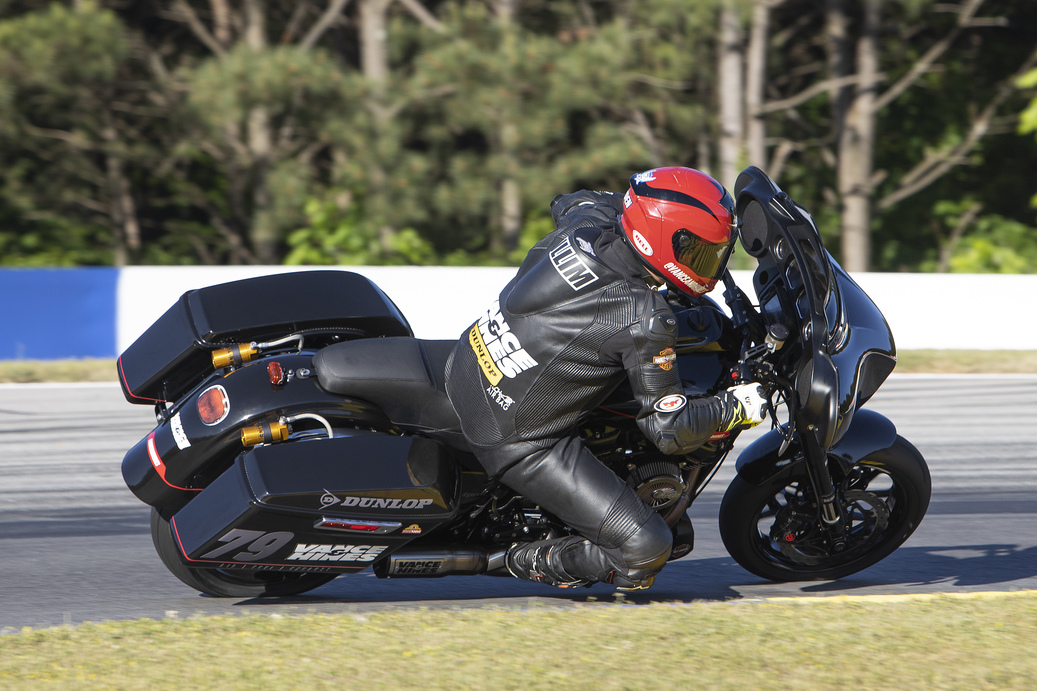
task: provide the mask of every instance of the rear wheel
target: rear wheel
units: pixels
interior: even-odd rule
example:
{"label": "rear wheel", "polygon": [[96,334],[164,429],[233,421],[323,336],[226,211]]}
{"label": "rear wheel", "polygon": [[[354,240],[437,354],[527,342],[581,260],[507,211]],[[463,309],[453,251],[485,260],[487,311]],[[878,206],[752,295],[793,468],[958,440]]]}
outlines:
{"label": "rear wheel", "polygon": [[302,593],[318,587],[334,579],[338,574],[291,573],[187,567],[181,563],[178,549],[173,539],[168,518],[153,508],[151,515],[151,533],[156,550],[162,561],[172,574],[187,585],[203,593],[216,597],[243,598],[288,596]]}
{"label": "rear wheel", "polygon": [[909,442],[898,436],[890,448],[870,454],[858,462],[846,476],[837,480],[837,500],[841,505],[846,524],[846,544],[837,550],[819,517],[818,504],[804,467],[801,474],[754,485],[737,476],[725,494],[719,513],[721,536],[728,552],[745,569],[761,577],[777,581],[829,580],[846,577],[876,563],[895,551],[915,530],[926,513],[931,493],[931,478],[923,458]]}

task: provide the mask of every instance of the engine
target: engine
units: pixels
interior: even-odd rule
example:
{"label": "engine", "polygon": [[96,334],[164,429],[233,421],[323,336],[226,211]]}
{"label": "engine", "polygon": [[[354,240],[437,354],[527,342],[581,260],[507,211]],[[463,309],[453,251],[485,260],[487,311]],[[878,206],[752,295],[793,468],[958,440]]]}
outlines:
{"label": "engine", "polygon": [[652,461],[637,466],[630,472],[627,481],[640,499],[657,512],[663,512],[678,502],[686,487],[680,468],[676,463],[668,461]]}

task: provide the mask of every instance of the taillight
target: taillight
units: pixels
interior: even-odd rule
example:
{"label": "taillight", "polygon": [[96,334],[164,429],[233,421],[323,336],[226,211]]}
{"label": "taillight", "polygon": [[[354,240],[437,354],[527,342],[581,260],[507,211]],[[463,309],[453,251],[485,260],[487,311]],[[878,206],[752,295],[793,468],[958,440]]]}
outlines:
{"label": "taillight", "polygon": [[282,385],[285,381],[285,375],[282,366],[277,362],[271,362],[267,364],[267,369],[270,382],[274,385]]}
{"label": "taillight", "polygon": [[218,424],[226,418],[230,410],[230,404],[227,392],[221,385],[215,385],[202,392],[197,401],[197,407],[200,419],[205,425],[210,426]]}

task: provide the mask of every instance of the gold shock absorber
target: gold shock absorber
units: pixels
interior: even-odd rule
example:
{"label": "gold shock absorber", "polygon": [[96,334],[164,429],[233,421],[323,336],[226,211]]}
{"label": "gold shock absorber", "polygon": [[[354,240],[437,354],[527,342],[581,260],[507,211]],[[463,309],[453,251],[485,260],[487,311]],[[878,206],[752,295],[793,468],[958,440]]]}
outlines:
{"label": "gold shock absorber", "polygon": [[242,343],[229,348],[225,348],[213,351],[212,356],[212,362],[215,370],[230,366],[240,366],[245,363],[249,362],[260,352],[255,342],[250,343]]}
{"label": "gold shock absorber", "polygon": [[287,424],[277,421],[274,422],[246,427],[241,430],[241,441],[244,447],[249,447],[261,444],[268,444],[287,440],[289,432]]}

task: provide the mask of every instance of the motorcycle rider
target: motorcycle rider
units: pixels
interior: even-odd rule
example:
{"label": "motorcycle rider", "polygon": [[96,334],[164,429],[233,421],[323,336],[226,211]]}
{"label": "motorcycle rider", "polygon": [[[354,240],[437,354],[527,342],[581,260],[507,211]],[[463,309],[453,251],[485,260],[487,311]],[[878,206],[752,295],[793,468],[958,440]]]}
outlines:
{"label": "motorcycle rider", "polygon": [[715,395],[686,399],[675,364],[677,321],[660,289],[664,286],[697,297],[710,291],[725,269],[733,247],[734,201],[715,179],[687,167],[664,167],[632,175],[627,194],[585,191],[555,197],[551,207],[556,229],[532,248],[513,279],[456,345],[446,369],[447,393],[460,419],[464,436],[486,472],[561,520],[580,535],[515,544],[491,560],[491,570],[501,562],[515,577],[562,587],[604,582],[628,589],[649,587],[670,556],[673,534],[660,515],[649,508],[630,487],[583,446],[575,427],[582,413],[597,406],[626,377],[641,408],[636,421],[644,434],[665,454],[688,453],[719,433],[762,422],[765,403],[761,386],[746,384]]}

